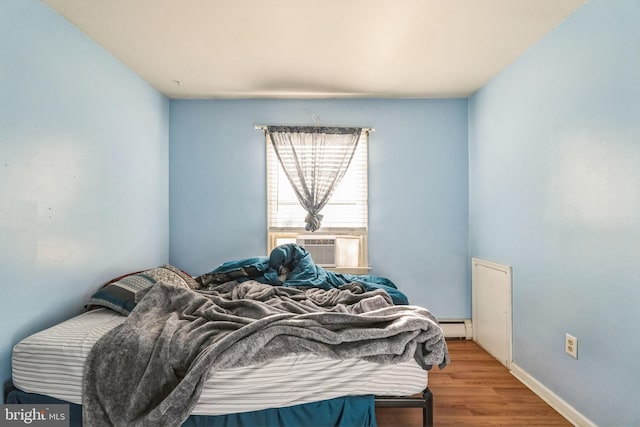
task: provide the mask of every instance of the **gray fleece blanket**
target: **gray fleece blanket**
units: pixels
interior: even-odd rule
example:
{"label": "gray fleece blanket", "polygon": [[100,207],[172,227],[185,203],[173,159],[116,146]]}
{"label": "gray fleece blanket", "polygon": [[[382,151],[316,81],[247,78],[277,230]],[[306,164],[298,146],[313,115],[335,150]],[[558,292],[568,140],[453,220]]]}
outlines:
{"label": "gray fleece blanket", "polygon": [[83,419],[86,426],[179,426],[186,420],[198,400],[202,386],[211,370],[261,363],[292,353],[310,352],[338,359],[357,358],[384,364],[401,362],[414,358],[425,370],[436,364],[442,368],[449,363],[448,351],[442,332],[435,318],[426,309],[414,306],[394,306],[385,291],[364,292],[362,286],[354,283],[338,289],[325,290],[313,288],[284,288],[249,281],[241,283],[230,282],[205,291],[195,291],[162,283],[153,285],[124,323],[105,334],[92,348],[86,364],[83,385]]}

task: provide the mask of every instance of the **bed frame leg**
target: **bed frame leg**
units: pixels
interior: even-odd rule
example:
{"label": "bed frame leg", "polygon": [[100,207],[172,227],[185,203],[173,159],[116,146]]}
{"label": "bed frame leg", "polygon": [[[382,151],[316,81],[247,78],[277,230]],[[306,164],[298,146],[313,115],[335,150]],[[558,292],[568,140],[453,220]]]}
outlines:
{"label": "bed frame leg", "polygon": [[16,389],[11,379],[7,379],[3,384],[3,402],[7,403],[8,396],[11,391],[16,390]]}
{"label": "bed frame leg", "polygon": [[433,412],[433,396],[431,392],[428,387],[423,391],[424,404],[423,409],[423,427],[434,427]]}
{"label": "bed frame leg", "polygon": [[404,408],[408,407],[415,408],[422,408],[423,423],[423,427],[433,427],[434,423],[433,408],[433,396],[428,387],[423,392],[421,397],[412,396],[402,397],[375,396],[375,406],[381,408]]}

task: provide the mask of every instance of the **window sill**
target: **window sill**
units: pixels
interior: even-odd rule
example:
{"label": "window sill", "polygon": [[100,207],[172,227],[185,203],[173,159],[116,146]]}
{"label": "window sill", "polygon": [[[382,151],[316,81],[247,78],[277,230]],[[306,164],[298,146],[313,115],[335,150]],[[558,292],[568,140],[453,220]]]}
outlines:
{"label": "window sill", "polygon": [[338,273],[345,274],[364,275],[368,274],[371,269],[371,267],[325,267],[326,270],[332,271]]}

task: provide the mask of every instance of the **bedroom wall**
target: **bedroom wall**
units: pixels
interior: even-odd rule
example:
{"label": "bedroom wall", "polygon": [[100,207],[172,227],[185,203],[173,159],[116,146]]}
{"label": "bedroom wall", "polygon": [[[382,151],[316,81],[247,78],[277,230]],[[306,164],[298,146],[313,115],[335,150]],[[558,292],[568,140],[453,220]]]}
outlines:
{"label": "bedroom wall", "polygon": [[[592,0],[470,99],[469,155],[470,159],[470,255],[513,265],[513,340],[514,362],[599,426],[621,426],[640,425],[638,401],[640,343],[637,339],[640,263],[640,93],[640,2],[633,0]],[[563,346],[565,331],[578,337],[578,360],[565,355]]]}
{"label": "bedroom wall", "polygon": [[0,325],[0,381],[10,377],[10,354],[12,346],[24,337],[78,313],[87,297],[106,280],[124,273],[154,266],[168,261],[168,100],[60,16],[37,0],[5,0],[0,3],[0,189]]}
{"label": "bedroom wall", "polygon": [[357,125],[375,127],[370,139],[369,166],[369,193],[370,261],[372,273],[388,277],[407,293],[412,303],[424,305],[441,317],[470,317],[467,251],[468,238],[467,195],[467,101],[463,99],[439,100],[241,100],[171,101],[170,140],[170,261],[194,275],[209,271],[226,261],[266,254],[265,142],[263,132],[253,128],[257,124],[313,124],[313,114],[325,125]]}

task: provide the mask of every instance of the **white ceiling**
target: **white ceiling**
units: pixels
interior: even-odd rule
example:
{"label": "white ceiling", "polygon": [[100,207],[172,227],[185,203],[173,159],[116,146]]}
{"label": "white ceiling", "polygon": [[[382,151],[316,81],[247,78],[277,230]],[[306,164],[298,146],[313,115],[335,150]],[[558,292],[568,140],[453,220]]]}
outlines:
{"label": "white ceiling", "polygon": [[228,0],[43,0],[157,89],[171,98],[264,98],[406,97],[410,98],[461,97],[469,96],[580,7],[587,0]]}

